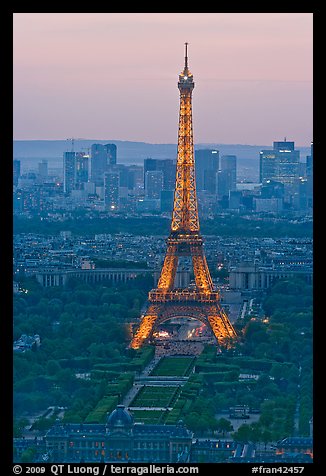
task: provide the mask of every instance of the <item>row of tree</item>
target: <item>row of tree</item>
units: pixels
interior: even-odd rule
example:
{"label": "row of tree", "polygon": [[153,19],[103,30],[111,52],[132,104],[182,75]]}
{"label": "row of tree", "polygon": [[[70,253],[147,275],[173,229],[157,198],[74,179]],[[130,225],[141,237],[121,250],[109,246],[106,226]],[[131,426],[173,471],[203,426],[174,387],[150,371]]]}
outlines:
{"label": "row of tree", "polygon": [[[134,235],[159,235],[168,236],[170,225],[170,219],[157,216],[133,218],[129,216],[127,221],[123,216],[112,217],[108,220],[107,216],[100,213],[93,212],[92,218],[84,215],[83,216],[77,215],[63,221],[49,221],[45,217],[35,216],[27,218],[19,216],[14,216],[14,227],[15,233],[34,233],[48,235],[56,235],[63,230],[68,230],[77,235],[84,235],[86,230],[89,235],[104,233],[112,234],[119,233],[130,233]],[[276,227],[272,220],[263,220],[257,221],[254,216],[250,219],[237,214],[222,217],[217,215],[213,220],[201,219],[201,228],[204,235],[251,237],[264,237],[269,236],[274,238],[287,236],[292,237],[312,237],[312,222],[290,222],[289,220],[279,221]]]}

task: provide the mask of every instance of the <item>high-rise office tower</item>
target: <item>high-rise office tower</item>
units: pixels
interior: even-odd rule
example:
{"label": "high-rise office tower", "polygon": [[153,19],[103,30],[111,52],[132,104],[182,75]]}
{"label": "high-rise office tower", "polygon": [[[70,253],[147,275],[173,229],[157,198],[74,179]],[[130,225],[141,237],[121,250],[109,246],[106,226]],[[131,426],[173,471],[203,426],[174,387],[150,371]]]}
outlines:
{"label": "high-rise office tower", "polygon": [[108,163],[107,158],[107,150],[103,144],[92,144],[91,149],[91,180],[99,186],[103,185],[104,177],[104,173],[106,172]]}
{"label": "high-rise office tower", "polygon": [[286,184],[292,184],[299,175],[299,168],[300,152],[294,148],[294,142],[285,140],[283,141],[277,141],[273,143],[273,150],[262,150],[260,153],[260,182],[263,183],[267,180],[272,180]]}
{"label": "high-rise office tower", "polygon": [[241,207],[242,201],[242,191],[230,190],[229,193],[229,209],[238,209]]}
{"label": "high-rise office tower", "polygon": [[278,198],[283,199],[284,197],[284,184],[280,182],[276,182],[271,180],[267,180],[261,187],[261,198],[263,199]]}
{"label": "high-rise office tower", "polygon": [[236,191],[237,166],[237,159],[235,155],[223,155],[221,158],[221,167],[217,175],[217,194],[220,198],[224,196],[229,196],[229,191]]}
{"label": "high-rise office tower", "polygon": [[126,166],[128,173],[128,189],[131,190],[139,190],[143,188],[143,183],[144,185],[143,178],[143,167],[135,165],[128,165],[130,166]]}
{"label": "high-rise office tower", "polygon": [[161,201],[161,212],[172,212],[173,206],[174,195],[174,191],[172,190],[162,190],[160,195]]}
{"label": "high-rise office tower", "polygon": [[104,147],[106,151],[107,155],[107,164],[110,165],[115,165],[117,162],[117,146],[114,144],[105,144]]}
{"label": "high-rise office tower", "polygon": [[172,159],[162,159],[157,161],[157,170],[161,170],[163,174],[163,190],[174,190],[175,184],[176,162]]}
{"label": "high-rise office tower", "polygon": [[145,181],[146,198],[155,199],[160,199],[160,194],[163,189],[163,172],[160,170],[155,170],[146,172]]}
{"label": "high-rise office tower", "polygon": [[116,165],[117,159],[117,148],[115,144],[92,144],[91,149],[91,172],[90,176],[92,181],[96,183],[96,185],[103,186],[104,178],[104,173],[108,170],[110,166]]}
{"label": "high-rise office tower", "polygon": [[18,180],[21,174],[21,164],[20,160],[14,159],[13,162],[13,185],[17,186],[18,184]]}
{"label": "high-rise office tower", "polygon": [[310,156],[306,156],[306,168],[307,188],[307,201],[308,207],[312,207],[313,205],[313,143],[311,143],[311,151]]}
{"label": "high-rise office tower", "polygon": [[236,190],[237,170],[237,157],[234,155],[223,155],[221,158],[221,171],[230,171],[230,188],[231,192]]}
{"label": "high-rise office tower", "polygon": [[199,192],[204,190],[215,195],[216,191],[216,175],[219,169],[219,151],[211,149],[200,149],[195,151],[195,163],[196,183],[196,187]]}
{"label": "high-rise office tower", "polygon": [[117,164],[114,166],[109,166],[109,171],[112,170],[117,170],[119,173],[120,187],[128,188],[129,175],[129,171],[127,165]]}
{"label": "high-rise office tower", "polygon": [[284,197],[285,202],[291,203],[293,197],[297,192],[297,181],[299,177],[299,173],[300,169],[299,165],[300,159],[300,151],[294,149],[294,142],[285,140],[283,141],[277,141],[273,143],[273,150],[262,150],[260,153],[260,182],[263,184],[270,180],[283,183],[285,196]]}
{"label": "high-rise office tower", "polygon": [[307,156],[306,157],[306,175],[307,177],[311,177],[313,174],[313,143],[311,143],[311,154]]}
{"label": "high-rise office tower", "polygon": [[149,171],[162,171],[163,175],[163,190],[173,190],[175,185],[175,180],[176,162],[172,159],[156,159],[148,158],[144,160],[144,187],[146,190],[146,173]]}
{"label": "high-rise office tower", "polygon": [[39,177],[41,180],[45,180],[48,176],[48,161],[44,159],[43,159],[41,163],[38,163],[38,171]]}
{"label": "high-rise office tower", "polygon": [[64,152],[63,159],[64,190],[64,193],[68,193],[67,194],[71,192],[71,190],[75,189],[76,179],[76,170],[75,166],[76,160],[76,153],[72,151],[68,152]]}
{"label": "high-rise office tower", "polygon": [[144,160],[144,181],[144,189],[146,186],[146,179],[145,181],[146,173],[149,171],[155,171],[157,166],[157,159],[149,158],[145,159]]}
{"label": "high-rise office tower", "polygon": [[119,206],[119,195],[120,179],[120,175],[119,171],[110,171],[104,173],[104,199],[105,207],[109,210],[114,211],[118,210]]}
{"label": "high-rise office tower", "polygon": [[75,164],[76,172],[76,189],[82,189],[84,188],[84,184],[88,182],[89,174],[88,170],[89,166],[89,156],[81,152],[77,152],[76,155],[76,160]]}

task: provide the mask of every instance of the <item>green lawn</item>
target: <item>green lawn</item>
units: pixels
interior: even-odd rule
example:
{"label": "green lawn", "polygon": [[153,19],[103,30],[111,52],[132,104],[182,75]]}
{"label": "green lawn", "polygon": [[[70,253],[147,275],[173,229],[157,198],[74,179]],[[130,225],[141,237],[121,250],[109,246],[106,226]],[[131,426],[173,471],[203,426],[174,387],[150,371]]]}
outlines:
{"label": "green lawn", "polygon": [[181,377],[189,375],[194,365],[195,361],[195,357],[163,357],[158,364],[153,370],[150,375],[153,376],[174,376]]}
{"label": "green lawn", "polygon": [[171,406],[175,403],[176,399],[180,392],[180,387],[167,387],[143,386],[129,406],[134,407],[167,407]]}
{"label": "green lawn", "polygon": [[143,410],[134,410],[131,412],[134,418],[135,422],[141,422],[147,424],[158,424],[163,423],[163,421],[165,417],[165,411],[161,411],[153,410],[149,411]]}

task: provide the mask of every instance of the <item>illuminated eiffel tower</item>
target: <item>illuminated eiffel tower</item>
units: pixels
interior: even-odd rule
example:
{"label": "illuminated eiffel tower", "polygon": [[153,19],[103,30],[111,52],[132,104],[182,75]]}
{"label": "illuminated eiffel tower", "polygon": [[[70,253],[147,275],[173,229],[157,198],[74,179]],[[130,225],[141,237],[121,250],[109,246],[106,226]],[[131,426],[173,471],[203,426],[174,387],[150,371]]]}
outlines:
{"label": "illuminated eiffel tower", "polygon": [[[193,76],[188,67],[187,43],[185,43],[185,63],[183,71],[179,76],[178,86],[180,93],[180,102],[176,180],[171,228],[170,234],[167,240],[167,250],[157,287],[149,292],[148,300],[149,304],[133,337],[130,346],[135,349],[141,347],[143,343],[150,341],[153,334],[162,323],[172,318],[189,317],[200,321],[210,327],[219,345],[229,345],[237,335],[226,314],[220,306],[220,300],[218,291],[214,289],[203,248],[203,240],[200,234],[195,178],[192,114],[192,91],[194,87]],[[181,256],[187,256],[192,258],[195,281],[195,288],[175,288],[174,284],[179,260]]]}

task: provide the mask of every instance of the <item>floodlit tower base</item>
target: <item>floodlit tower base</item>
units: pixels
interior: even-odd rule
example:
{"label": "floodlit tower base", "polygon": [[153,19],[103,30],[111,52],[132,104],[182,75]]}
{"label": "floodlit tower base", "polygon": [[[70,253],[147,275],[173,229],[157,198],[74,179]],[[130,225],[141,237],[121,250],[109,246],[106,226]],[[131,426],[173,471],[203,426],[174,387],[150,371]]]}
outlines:
{"label": "floodlit tower base", "polygon": [[156,332],[161,324],[170,319],[187,317],[195,319],[207,325],[212,331],[219,346],[226,347],[230,347],[235,336],[235,332],[229,321],[227,316],[218,303],[209,302],[203,303],[199,303],[179,299],[181,303],[171,302],[150,304],[145,314],[142,318],[141,323],[131,342],[131,348],[136,349],[140,348],[143,344],[151,342],[153,334]]}

